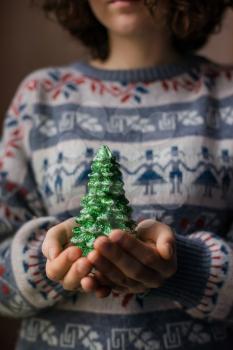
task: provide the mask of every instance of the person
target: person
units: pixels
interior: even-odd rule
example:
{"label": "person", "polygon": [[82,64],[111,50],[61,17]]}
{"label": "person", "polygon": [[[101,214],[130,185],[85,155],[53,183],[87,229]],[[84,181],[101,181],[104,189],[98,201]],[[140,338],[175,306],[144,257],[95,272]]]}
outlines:
{"label": "person", "polygon": [[[0,230],[1,234],[0,257],[0,313],[23,319],[17,345],[17,350],[66,349],[146,349],[232,349],[233,293],[232,225],[233,129],[233,72],[232,67],[222,66],[196,54],[220,24],[226,9],[233,7],[233,1],[227,0],[168,1],[46,0],[39,3],[49,15],[58,19],[59,23],[88,48],[89,57],[60,67],[49,67],[29,74],[20,85],[6,115],[1,146],[0,174],[1,178]],[[121,163],[126,194],[133,209],[133,218],[138,224],[135,236],[115,228],[108,237],[101,236],[95,241],[94,250],[85,257],[80,249],[68,243],[86,186],[81,175],[90,170],[90,156],[104,143],[117,155]],[[224,179],[226,164],[223,154],[227,154],[227,192]],[[57,196],[57,173],[61,185]]]}

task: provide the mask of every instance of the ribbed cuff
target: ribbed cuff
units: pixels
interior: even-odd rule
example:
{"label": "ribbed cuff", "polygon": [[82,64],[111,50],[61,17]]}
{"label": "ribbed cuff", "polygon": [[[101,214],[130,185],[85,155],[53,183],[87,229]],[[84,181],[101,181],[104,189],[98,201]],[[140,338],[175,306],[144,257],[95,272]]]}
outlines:
{"label": "ribbed cuff", "polygon": [[199,304],[204,294],[211,268],[211,254],[204,242],[199,239],[192,238],[176,235],[177,257],[178,268],[176,274],[167,280],[161,288],[151,290],[157,295],[169,298],[180,303],[185,308],[192,308]]}
{"label": "ribbed cuff", "polygon": [[46,259],[42,252],[42,245],[47,232],[50,227],[60,223],[55,217],[42,217],[40,218],[35,218],[22,226],[15,236],[12,245],[12,264],[17,285],[25,299],[32,305],[39,309],[42,309],[53,305],[62,298],[66,298],[70,296],[71,292],[64,290],[60,283],[54,282],[47,278],[45,267],[46,265]]}

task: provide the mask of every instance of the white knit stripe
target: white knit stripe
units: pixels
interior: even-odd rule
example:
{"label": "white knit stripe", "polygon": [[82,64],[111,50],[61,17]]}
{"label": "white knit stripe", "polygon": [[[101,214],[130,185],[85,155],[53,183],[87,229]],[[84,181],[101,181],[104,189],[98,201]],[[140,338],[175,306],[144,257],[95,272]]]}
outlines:
{"label": "white knit stripe", "polygon": [[[131,171],[137,169],[142,163],[141,159],[144,155],[147,149],[153,149],[155,154],[155,160],[164,168],[170,159],[170,150],[171,140],[166,139],[161,141],[155,141],[139,143],[133,143],[107,142],[107,145],[113,150],[119,150],[128,159],[122,159],[121,164]],[[130,175],[123,171],[124,186],[127,197],[132,205],[147,205],[154,204],[157,199],[162,206],[170,205],[171,197],[170,168],[168,167],[164,172],[156,168],[156,170],[166,182],[156,187],[156,195],[146,196],[144,194],[145,190],[144,186],[135,186],[136,179],[143,173],[144,167],[141,172],[134,175]],[[198,173],[183,171],[183,179],[184,189],[182,193],[173,193],[172,198],[173,204],[179,207],[184,204],[199,206],[201,202],[204,207],[223,209],[226,205],[226,199],[221,197],[221,193],[217,188],[219,200],[214,202],[211,197],[204,197],[202,187],[194,185],[186,187],[186,183],[194,183]],[[230,150],[232,142],[229,140],[216,141],[199,136],[193,137],[179,137],[173,142],[180,145],[180,149],[185,150],[186,153],[183,158],[190,168],[194,168],[200,160],[200,149],[204,143],[210,150],[214,147],[220,150],[225,148]],[[50,198],[51,204],[49,210],[51,215],[55,215],[59,212],[76,208],[81,199],[84,195],[86,190],[85,186],[74,187],[74,183],[80,172],[78,172],[71,176],[64,175],[63,187],[63,191],[66,195],[67,201],[58,203],[55,196]],[[75,139],[77,140],[63,141],[62,146],[63,155],[69,160],[65,163],[67,171],[71,173],[77,164],[85,160],[85,153],[87,146],[94,149],[95,153],[103,141],[96,141]],[[38,184],[42,184],[44,174],[41,168],[45,156],[44,149],[33,152],[33,165],[37,179]],[[57,149],[57,145],[46,149],[46,154],[51,164],[55,164],[47,171],[52,175],[56,169]],[[215,166],[221,168],[221,158],[216,156]],[[70,151],[75,149],[75,154]],[[45,204],[47,200],[45,196],[44,200]],[[72,160],[73,156],[76,159]]]}
{"label": "white knit stripe", "polygon": [[143,299],[143,308],[136,300],[135,295],[129,298],[129,302],[124,306],[124,302],[127,298],[126,294],[119,295],[115,295],[111,294],[107,298],[101,299],[97,299],[94,293],[79,293],[77,299],[74,304],[71,300],[60,301],[55,307],[59,309],[73,311],[73,312],[78,311],[92,312],[100,314],[141,314],[149,312],[163,311],[168,310],[174,310],[180,308],[175,303],[168,299],[157,297],[150,294]]}

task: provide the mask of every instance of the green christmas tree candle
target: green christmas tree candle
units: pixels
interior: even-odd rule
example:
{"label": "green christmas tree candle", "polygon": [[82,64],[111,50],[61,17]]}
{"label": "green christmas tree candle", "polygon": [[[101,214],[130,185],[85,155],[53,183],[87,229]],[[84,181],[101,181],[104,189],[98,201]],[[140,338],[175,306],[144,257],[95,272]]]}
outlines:
{"label": "green christmas tree candle", "polygon": [[75,218],[75,222],[80,226],[72,228],[73,235],[71,239],[72,243],[81,248],[83,252],[83,256],[86,256],[89,252],[93,250],[93,245],[96,238],[102,235],[107,235],[115,228],[133,232],[137,224],[131,219],[132,209],[129,205],[129,201],[125,198],[124,184],[119,164],[107,146],[103,144],[98,151],[91,165],[91,173],[89,174],[88,189],[87,194],[82,198],[81,203],[82,208],[79,216]]}

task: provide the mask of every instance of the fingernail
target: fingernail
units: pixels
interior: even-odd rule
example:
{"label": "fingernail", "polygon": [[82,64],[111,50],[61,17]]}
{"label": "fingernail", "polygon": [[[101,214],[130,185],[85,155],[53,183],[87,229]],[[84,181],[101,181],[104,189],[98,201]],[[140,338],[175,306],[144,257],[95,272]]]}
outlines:
{"label": "fingernail", "polygon": [[56,253],[56,249],[52,248],[49,249],[49,255],[48,253],[49,257],[50,261],[51,260],[55,259],[57,254]]}
{"label": "fingernail", "polygon": [[169,259],[172,258],[173,254],[173,248],[171,244],[167,243],[166,245],[167,255]]}

